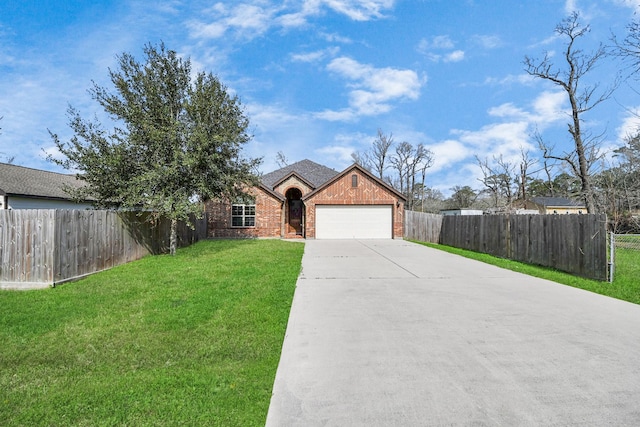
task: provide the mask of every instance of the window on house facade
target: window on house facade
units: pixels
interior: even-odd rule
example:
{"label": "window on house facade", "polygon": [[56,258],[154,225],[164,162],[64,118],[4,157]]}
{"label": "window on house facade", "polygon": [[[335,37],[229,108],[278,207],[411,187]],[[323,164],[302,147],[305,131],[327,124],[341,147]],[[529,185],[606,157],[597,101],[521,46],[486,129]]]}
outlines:
{"label": "window on house facade", "polygon": [[358,186],[358,175],[354,174],[351,176],[352,182],[352,187],[354,188]]}
{"label": "window on house facade", "polygon": [[256,209],[255,204],[232,204],[232,227],[251,227],[255,226],[255,215]]}

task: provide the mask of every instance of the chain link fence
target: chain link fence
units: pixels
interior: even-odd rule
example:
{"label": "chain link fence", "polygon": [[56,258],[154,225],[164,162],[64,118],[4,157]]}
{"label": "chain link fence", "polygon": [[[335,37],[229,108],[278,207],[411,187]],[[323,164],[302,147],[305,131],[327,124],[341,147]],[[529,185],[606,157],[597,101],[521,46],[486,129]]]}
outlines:
{"label": "chain link fence", "polygon": [[629,267],[629,264],[636,264],[640,263],[640,234],[618,234],[610,233],[610,237],[609,254],[610,258],[609,267],[609,281],[613,282],[615,278],[616,269]]}

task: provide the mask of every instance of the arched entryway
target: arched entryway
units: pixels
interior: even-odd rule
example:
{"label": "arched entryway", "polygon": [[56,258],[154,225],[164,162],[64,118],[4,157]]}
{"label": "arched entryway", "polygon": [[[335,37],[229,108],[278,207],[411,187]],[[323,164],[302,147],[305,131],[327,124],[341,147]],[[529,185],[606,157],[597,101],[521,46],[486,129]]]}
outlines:
{"label": "arched entryway", "polygon": [[302,191],[295,187],[287,190],[285,194],[286,200],[285,215],[286,213],[285,222],[285,235],[294,235],[304,237],[304,205],[301,199],[302,197]]}

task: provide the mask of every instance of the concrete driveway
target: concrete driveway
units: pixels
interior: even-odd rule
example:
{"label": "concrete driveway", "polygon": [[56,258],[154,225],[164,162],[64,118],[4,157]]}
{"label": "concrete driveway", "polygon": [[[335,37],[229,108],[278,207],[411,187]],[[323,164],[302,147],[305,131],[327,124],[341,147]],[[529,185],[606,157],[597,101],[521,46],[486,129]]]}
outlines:
{"label": "concrete driveway", "polygon": [[306,242],[302,273],[299,277],[267,419],[267,426],[495,426],[640,425],[640,306],[635,305],[490,266],[402,240],[310,240]]}

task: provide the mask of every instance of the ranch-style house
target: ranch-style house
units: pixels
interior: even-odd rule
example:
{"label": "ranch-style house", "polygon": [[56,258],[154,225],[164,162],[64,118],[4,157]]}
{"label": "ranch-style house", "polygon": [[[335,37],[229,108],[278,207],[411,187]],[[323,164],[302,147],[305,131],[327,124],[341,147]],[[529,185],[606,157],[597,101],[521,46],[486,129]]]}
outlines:
{"label": "ranch-style house", "polygon": [[373,238],[402,238],[405,197],[400,193],[359,165],[354,164],[340,172],[308,160],[303,160],[261,176],[261,184],[248,190],[251,201],[228,202],[217,200],[208,201],[205,206],[208,213],[208,236],[214,238],[245,237],[268,238],[362,239]]}

